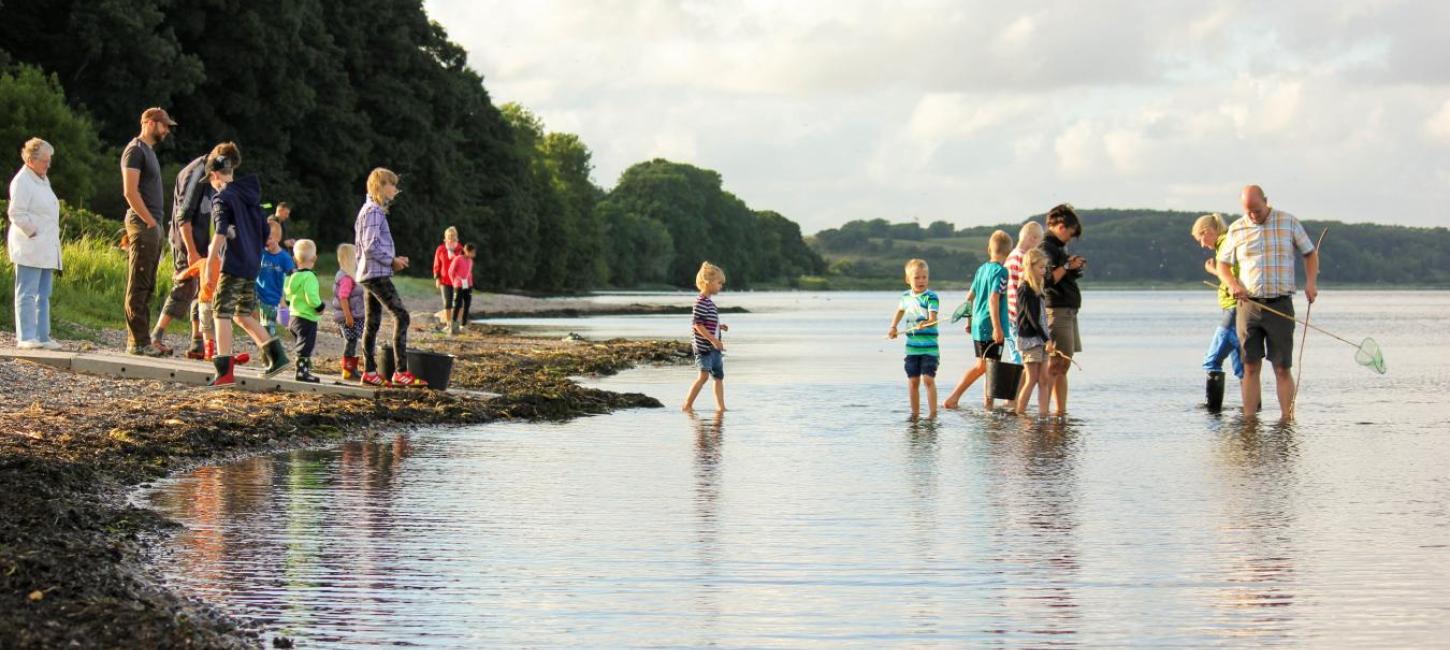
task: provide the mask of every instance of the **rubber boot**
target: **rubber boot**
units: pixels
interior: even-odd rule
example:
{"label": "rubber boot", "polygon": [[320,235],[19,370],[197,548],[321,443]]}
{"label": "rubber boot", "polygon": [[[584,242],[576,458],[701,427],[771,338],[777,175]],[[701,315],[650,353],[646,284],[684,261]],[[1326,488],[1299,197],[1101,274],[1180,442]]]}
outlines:
{"label": "rubber boot", "polygon": [[278,338],[271,338],[263,346],[262,354],[265,367],[263,371],[263,376],[269,378],[278,374],[286,369],[289,363],[282,341]]}
{"label": "rubber boot", "polygon": [[198,338],[194,338],[190,347],[185,354],[186,358],[194,360],[202,360],[206,358],[206,354],[202,339]]}
{"label": "rubber boot", "polygon": [[234,375],[234,368],[231,356],[214,356],[212,359],[216,373],[209,386],[216,387],[232,386],[235,382]]}
{"label": "rubber boot", "polygon": [[1224,372],[1220,371],[1209,371],[1207,379],[1206,391],[1207,403],[1207,409],[1214,411],[1218,411],[1222,408],[1225,390],[1226,377]]}
{"label": "rubber boot", "polygon": [[204,360],[211,361],[215,357],[216,347],[215,341],[206,341],[204,345]]}
{"label": "rubber boot", "polygon": [[357,356],[349,357],[342,357],[342,379],[345,381],[357,381],[360,377],[358,370],[360,360]]}
{"label": "rubber boot", "polygon": [[300,382],[311,383],[320,383],[320,379],[310,372],[311,364],[311,357],[298,357],[296,364],[296,370],[295,379]]}

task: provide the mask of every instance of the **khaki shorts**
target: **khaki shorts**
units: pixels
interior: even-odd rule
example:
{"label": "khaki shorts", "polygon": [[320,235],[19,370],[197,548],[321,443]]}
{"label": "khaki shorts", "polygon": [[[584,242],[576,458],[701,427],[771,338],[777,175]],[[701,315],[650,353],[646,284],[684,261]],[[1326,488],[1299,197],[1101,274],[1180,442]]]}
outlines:
{"label": "khaki shorts", "polygon": [[1020,350],[1022,363],[1042,363],[1048,361],[1045,345],[1039,345],[1034,347]]}
{"label": "khaki shorts", "polygon": [[257,310],[257,302],[255,288],[255,280],[248,280],[222,273],[216,291],[213,304],[215,318],[230,319],[237,315],[249,315]]}
{"label": "khaki shorts", "polygon": [[1077,321],[1077,309],[1062,307],[1048,309],[1048,327],[1050,340],[1055,343],[1056,350],[1071,358],[1075,352],[1082,352],[1082,343]]}

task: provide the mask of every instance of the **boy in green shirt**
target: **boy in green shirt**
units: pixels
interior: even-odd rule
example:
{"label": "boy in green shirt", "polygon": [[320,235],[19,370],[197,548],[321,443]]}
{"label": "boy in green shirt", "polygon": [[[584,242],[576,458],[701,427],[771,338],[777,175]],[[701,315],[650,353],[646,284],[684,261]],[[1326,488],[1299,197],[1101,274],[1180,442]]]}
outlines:
{"label": "boy in green shirt", "polygon": [[320,296],[320,287],[313,268],[317,257],[316,244],[310,239],[301,239],[294,244],[294,252],[297,268],[287,279],[284,286],[284,297],[290,309],[289,329],[295,337],[296,367],[296,381],[312,383],[319,383],[320,379],[311,373],[311,356],[315,347],[318,323],[324,304]]}
{"label": "boy in green shirt", "polygon": [[927,263],[920,258],[907,261],[904,269],[906,282],[910,288],[901,295],[887,335],[889,339],[896,339],[900,333],[898,325],[905,325],[906,345],[905,370],[908,380],[909,399],[912,419],[919,417],[920,407],[919,389],[924,386],[928,401],[929,417],[933,419],[937,416],[937,395],[935,379],[939,363],[938,329],[939,299],[936,293],[928,288],[929,270]]}

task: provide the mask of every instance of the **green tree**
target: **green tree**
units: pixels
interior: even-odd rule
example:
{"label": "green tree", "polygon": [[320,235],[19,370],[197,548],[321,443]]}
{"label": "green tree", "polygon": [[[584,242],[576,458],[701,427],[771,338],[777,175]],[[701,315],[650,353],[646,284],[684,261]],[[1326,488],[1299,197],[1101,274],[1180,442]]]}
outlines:
{"label": "green tree", "polygon": [[36,67],[21,64],[14,72],[0,72],[0,142],[8,144],[8,149],[0,152],[0,156],[8,156],[12,168],[19,166],[19,147],[32,137],[39,137],[50,143],[55,150],[48,176],[58,197],[78,206],[86,206],[96,190],[95,179],[112,168],[105,159],[95,127],[90,119],[67,106],[62,88],[54,75],[45,75]]}

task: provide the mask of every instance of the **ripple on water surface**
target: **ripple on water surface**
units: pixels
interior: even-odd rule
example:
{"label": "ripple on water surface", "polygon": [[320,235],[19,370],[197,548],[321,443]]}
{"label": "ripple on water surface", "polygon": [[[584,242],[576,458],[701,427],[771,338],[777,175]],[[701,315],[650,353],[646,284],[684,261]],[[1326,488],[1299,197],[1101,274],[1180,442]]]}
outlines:
{"label": "ripple on water surface", "polygon": [[[1082,318],[1088,345],[1073,381],[1073,420],[1043,425],[981,412],[976,388],[965,402],[973,407],[918,424],[905,418],[898,343],[880,339],[894,299],[886,294],[726,294],[718,301],[754,310],[729,318],[728,414],[636,411],[556,425],[516,423],[413,433],[199,469],[152,491],[150,503],[186,524],[162,562],[169,576],[185,590],[286,636],[343,645],[590,645],[857,646],[1004,643],[1015,645],[1432,645],[1444,638],[1450,607],[1450,484],[1441,401],[1450,384],[1443,344],[1404,332],[1434,324],[1450,305],[1441,294],[1392,294],[1397,330],[1382,334],[1375,311],[1326,301],[1314,315],[1333,330],[1376,335],[1392,365],[1385,378],[1365,372],[1326,338],[1311,338],[1298,425],[1251,424],[1201,411],[1201,358],[1215,315],[1199,294],[1092,293]],[[690,369],[632,370],[602,385],[646,392],[676,404]],[[587,333],[678,334],[679,318],[607,318],[569,323]],[[966,368],[967,346],[960,333],[944,334],[943,393]]]}

